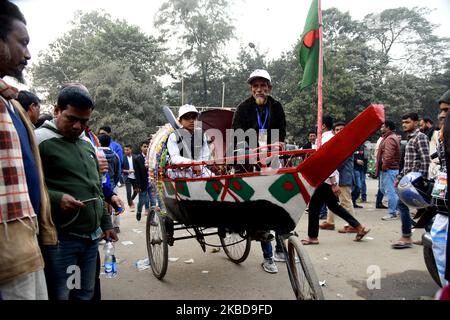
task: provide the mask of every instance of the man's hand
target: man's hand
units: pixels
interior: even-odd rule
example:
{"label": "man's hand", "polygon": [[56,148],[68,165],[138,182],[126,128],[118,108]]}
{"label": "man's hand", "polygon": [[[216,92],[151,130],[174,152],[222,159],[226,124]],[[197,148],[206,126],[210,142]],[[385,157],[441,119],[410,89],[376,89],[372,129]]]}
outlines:
{"label": "man's hand", "polygon": [[125,208],[124,203],[120,197],[116,195],[113,195],[111,198],[111,204],[116,211],[117,211],[118,208]]}
{"label": "man's hand", "polygon": [[84,203],[80,201],[75,199],[75,198],[68,194],[64,194],[61,199],[60,204],[61,212],[67,214],[76,213],[80,208],[85,207]]}
{"label": "man's hand", "polygon": [[201,166],[195,165],[197,166],[193,166],[192,169],[194,174],[197,175],[201,175],[202,171],[202,170]]}
{"label": "man's hand", "polygon": [[338,198],[341,193],[340,187],[336,184],[334,185],[332,185],[331,190],[332,188],[332,192],[335,194],[336,198],[337,196]]}
{"label": "man's hand", "polygon": [[398,188],[399,181],[400,180],[396,179],[394,181],[394,188]]}
{"label": "man's hand", "polygon": [[364,161],[359,159],[355,161],[357,162],[356,163],[359,165],[363,166],[364,165]]}
{"label": "man's hand", "polygon": [[119,239],[115,231],[113,230],[115,229],[108,229],[110,230],[106,230],[104,234],[105,239],[111,238],[113,242],[114,241],[118,241]]}
{"label": "man's hand", "polygon": [[106,158],[97,158],[98,160],[100,171],[100,173],[107,173],[109,169],[108,162]]}

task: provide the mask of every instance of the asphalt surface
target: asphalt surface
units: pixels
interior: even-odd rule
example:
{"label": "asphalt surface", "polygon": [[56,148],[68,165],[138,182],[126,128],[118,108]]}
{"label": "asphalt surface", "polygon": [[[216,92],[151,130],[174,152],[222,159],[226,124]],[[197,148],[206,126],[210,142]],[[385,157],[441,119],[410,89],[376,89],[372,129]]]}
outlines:
{"label": "asphalt surface", "polygon": [[[232,300],[291,300],[295,299],[284,263],[277,263],[279,271],[277,274],[268,274],[261,268],[262,254],[259,242],[253,241],[249,257],[242,264],[237,265],[229,261],[223,250],[215,253],[207,246],[205,254],[196,240],[192,239],[176,241],[173,247],[169,247],[169,258],[177,261],[169,262],[167,274],[161,282],[153,276],[151,269],[139,270],[136,266],[136,262],[147,258],[145,235],[145,215],[139,223],[135,217],[135,213],[128,209],[122,214],[120,240],[116,244],[116,256],[119,262],[119,273],[116,278],[107,279],[101,274],[102,290],[102,298],[108,300]],[[377,181],[369,178],[367,182],[368,186],[368,203],[363,203],[364,209],[356,209],[356,218],[372,230],[362,242],[353,242],[355,234],[339,234],[337,230],[346,223],[336,216],[336,232],[321,230],[319,236],[320,244],[306,247],[322,287],[325,299],[332,300],[420,300],[433,299],[438,288],[426,270],[421,245],[414,245],[411,249],[395,250],[390,248],[390,244],[400,237],[400,220],[388,221],[380,220],[388,211],[376,209],[374,204]],[[300,239],[306,237],[308,215],[304,213],[296,229]],[[219,244],[218,236],[211,236],[206,238],[207,243]],[[416,229],[413,236],[414,241],[420,239],[424,229]],[[125,200],[125,187],[120,189],[120,196]],[[178,235],[188,235],[187,231],[178,231]]]}

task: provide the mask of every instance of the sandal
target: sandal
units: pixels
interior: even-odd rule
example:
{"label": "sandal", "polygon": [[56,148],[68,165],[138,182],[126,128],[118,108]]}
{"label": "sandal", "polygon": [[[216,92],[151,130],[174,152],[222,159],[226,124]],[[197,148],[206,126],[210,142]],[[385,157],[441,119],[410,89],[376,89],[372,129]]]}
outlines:
{"label": "sandal", "polygon": [[317,240],[306,239],[302,239],[301,241],[302,245],[315,245],[319,244],[319,241]]}
{"label": "sandal", "polygon": [[370,229],[366,229],[364,226],[363,229],[359,232],[357,232],[357,234],[354,240],[358,242],[362,240],[364,236],[370,232]]}
{"label": "sandal", "polygon": [[398,241],[391,245],[391,248],[396,249],[400,249],[411,248],[413,247],[413,243],[412,242]]}

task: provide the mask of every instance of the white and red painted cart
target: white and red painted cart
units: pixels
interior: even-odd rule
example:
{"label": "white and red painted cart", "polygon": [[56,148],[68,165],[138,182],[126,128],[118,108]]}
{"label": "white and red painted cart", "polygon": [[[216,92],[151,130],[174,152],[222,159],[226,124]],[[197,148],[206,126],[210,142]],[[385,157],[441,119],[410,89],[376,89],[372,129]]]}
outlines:
{"label": "white and red painted cart", "polygon": [[[322,182],[384,123],[384,107],[380,105],[371,105],[319,150],[299,150],[285,151],[278,145],[269,146],[271,151],[256,149],[245,155],[174,166],[165,163],[166,152],[165,143],[168,136],[174,129],[169,123],[159,131],[152,140],[148,156],[151,180],[156,184],[159,196],[164,204],[156,222],[147,219],[147,245],[150,262],[154,275],[159,279],[163,278],[167,270],[168,260],[168,247],[173,241],[189,238],[196,238],[205,251],[205,236],[218,235],[225,253],[235,263],[241,263],[248,257],[252,237],[260,230],[277,230],[282,240],[287,269],[294,292],[297,299],[322,299],[323,295],[309,257],[299,241],[294,230],[306,208],[315,189]],[[192,237],[178,237],[168,240],[165,221],[169,218],[175,222],[175,230],[184,229],[193,229]],[[207,176],[197,177],[187,174],[183,176],[193,166],[202,166],[212,173]],[[280,165],[273,169],[265,164],[276,158],[279,159]],[[167,173],[174,170],[182,173],[175,178]],[[224,119],[230,117],[218,117]]]}

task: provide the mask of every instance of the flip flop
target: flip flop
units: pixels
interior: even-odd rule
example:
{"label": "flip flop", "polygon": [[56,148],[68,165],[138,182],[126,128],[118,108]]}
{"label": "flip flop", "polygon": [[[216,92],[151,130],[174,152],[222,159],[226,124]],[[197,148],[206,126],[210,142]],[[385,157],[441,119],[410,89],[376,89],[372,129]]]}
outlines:
{"label": "flip flop", "polygon": [[301,242],[303,245],[318,245],[319,243],[319,241],[318,240],[302,239]]}
{"label": "flip flop", "polygon": [[360,232],[358,232],[354,240],[358,242],[362,240],[364,236],[370,232],[370,229],[362,228],[364,229]]}
{"label": "flip flop", "polygon": [[397,241],[391,245],[391,248],[396,249],[400,249],[411,248],[413,247],[413,243],[411,242]]}

